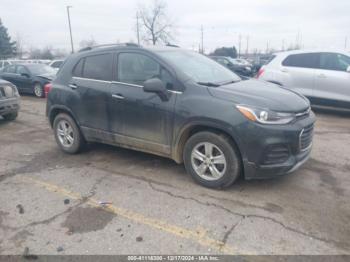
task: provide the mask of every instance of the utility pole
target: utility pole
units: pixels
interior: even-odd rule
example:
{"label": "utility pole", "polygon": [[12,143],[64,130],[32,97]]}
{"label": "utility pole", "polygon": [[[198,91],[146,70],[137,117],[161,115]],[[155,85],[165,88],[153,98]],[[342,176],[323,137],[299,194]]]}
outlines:
{"label": "utility pole", "polygon": [[73,7],[71,6],[66,6],[68,18],[69,28],[70,32],[71,48],[71,52],[74,53],[73,39],[72,34],[71,23],[70,18],[70,14],[69,9]]}
{"label": "utility pole", "polygon": [[136,15],[136,19],[137,33],[137,40],[139,46],[140,44],[140,39],[139,24],[139,15],[137,11]]}
{"label": "utility pole", "polygon": [[201,27],[201,53],[204,54],[204,33],[203,24]]}
{"label": "utility pole", "polygon": [[347,48],[348,37],[345,37],[345,51]]}
{"label": "utility pole", "polygon": [[249,51],[249,35],[247,35],[247,37],[246,42],[247,40],[246,45],[246,57],[248,57]]}
{"label": "utility pole", "polygon": [[240,33],[239,35],[239,45],[238,58],[240,58],[241,54],[241,45],[242,37]]}
{"label": "utility pole", "polygon": [[267,41],[266,52],[267,55],[269,52],[269,41]]}

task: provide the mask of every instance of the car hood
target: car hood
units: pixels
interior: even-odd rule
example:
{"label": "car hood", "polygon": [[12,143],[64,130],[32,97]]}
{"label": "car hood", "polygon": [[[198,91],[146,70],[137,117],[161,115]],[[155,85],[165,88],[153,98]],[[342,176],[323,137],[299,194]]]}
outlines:
{"label": "car hood", "polygon": [[52,81],[55,77],[56,75],[51,73],[47,74],[44,74],[38,75],[36,76],[42,78]]}
{"label": "car hood", "polygon": [[266,108],[274,111],[283,112],[301,112],[306,110],[310,107],[310,103],[305,97],[300,94],[277,85],[263,81],[250,79],[252,80],[242,81],[214,88],[207,88],[213,97],[231,101],[237,104],[249,105],[261,108]]}

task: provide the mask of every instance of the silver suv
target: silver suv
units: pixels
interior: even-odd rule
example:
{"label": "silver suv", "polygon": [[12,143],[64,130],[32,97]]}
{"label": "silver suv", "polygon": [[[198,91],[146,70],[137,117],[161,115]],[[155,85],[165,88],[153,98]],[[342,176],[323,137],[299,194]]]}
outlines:
{"label": "silver suv", "polygon": [[345,52],[323,51],[292,51],[275,54],[275,58],[268,64],[263,67],[259,72],[257,76],[259,78],[294,90],[308,97],[312,104],[322,106],[350,109],[350,54]]}

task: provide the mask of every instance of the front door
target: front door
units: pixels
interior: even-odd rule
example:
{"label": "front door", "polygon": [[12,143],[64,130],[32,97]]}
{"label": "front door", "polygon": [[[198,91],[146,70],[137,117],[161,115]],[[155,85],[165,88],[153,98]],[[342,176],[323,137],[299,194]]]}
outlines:
{"label": "front door", "polygon": [[[122,126],[120,127],[117,114],[111,113],[113,131],[121,134],[117,139],[133,148],[165,154],[170,154],[170,147],[173,133],[174,107],[176,98],[176,94],[172,91],[174,87],[174,79],[169,72],[158,62],[145,54],[129,52],[131,53],[119,53],[117,63],[117,81],[112,83],[112,97],[114,101],[114,105],[122,110]],[[169,101],[162,100],[156,93],[147,93],[143,91],[143,85],[144,81],[156,77],[160,78],[169,90]]]}

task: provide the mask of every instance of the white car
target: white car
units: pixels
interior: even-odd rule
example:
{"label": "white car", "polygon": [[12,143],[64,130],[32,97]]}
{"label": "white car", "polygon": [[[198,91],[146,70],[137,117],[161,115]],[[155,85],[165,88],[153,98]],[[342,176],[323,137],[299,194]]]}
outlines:
{"label": "white car", "polygon": [[48,64],[48,65],[55,69],[56,71],[57,72],[61,66],[63,64],[64,60],[54,60],[52,61]]}
{"label": "white car", "polygon": [[257,78],[271,82],[296,91],[308,97],[310,101],[313,105],[350,109],[350,53],[342,51],[337,52],[333,51],[298,51],[277,53],[272,61],[266,65],[262,67],[258,73]]}
{"label": "white car", "polygon": [[11,61],[5,60],[0,60],[0,70],[1,70],[5,67],[12,64]]}

